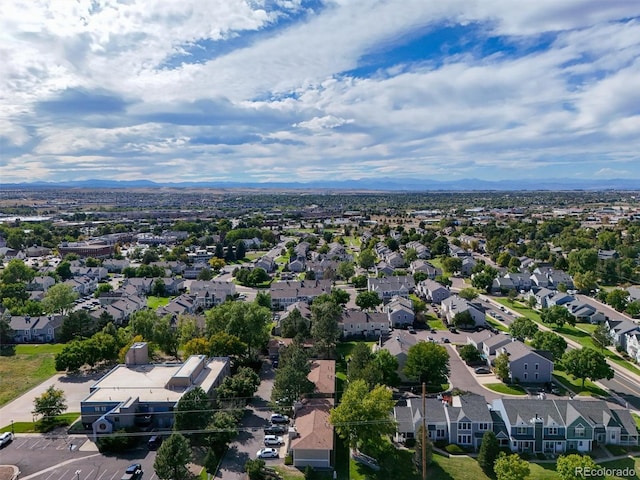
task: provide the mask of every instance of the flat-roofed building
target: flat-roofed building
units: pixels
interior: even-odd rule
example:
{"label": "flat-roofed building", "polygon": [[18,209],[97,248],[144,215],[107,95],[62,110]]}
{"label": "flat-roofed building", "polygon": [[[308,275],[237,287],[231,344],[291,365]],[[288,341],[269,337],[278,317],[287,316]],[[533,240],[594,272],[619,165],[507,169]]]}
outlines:
{"label": "flat-roofed building", "polygon": [[82,423],[88,428],[93,428],[94,434],[110,433],[119,429],[140,424],[150,424],[159,428],[169,428],[173,423],[173,410],[183,395],[193,388],[200,387],[213,399],[215,395],[215,390],[230,373],[230,362],[228,357],[219,357],[209,358],[204,355],[192,355],[183,363],[174,363],[152,364],[148,363],[147,344],[142,342],[133,345],[127,353],[126,364],[116,366],[90,388],[90,393],[81,403]]}

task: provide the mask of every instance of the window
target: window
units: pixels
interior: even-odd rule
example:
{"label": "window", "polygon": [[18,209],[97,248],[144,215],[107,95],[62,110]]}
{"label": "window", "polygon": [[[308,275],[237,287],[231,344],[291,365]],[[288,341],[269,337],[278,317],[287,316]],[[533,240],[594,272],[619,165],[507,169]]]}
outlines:
{"label": "window", "polygon": [[528,369],[528,365],[526,362],[524,365],[524,370],[527,370]]}
{"label": "window", "polygon": [[436,436],[437,438],[441,438],[445,437],[445,430],[441,428],[440,428],[436,430]]}
{"label": "window", "polygon": [[470,444],[471,442],[471,435],[465,435],[467,434],[463,435],[458,435],[458,444]]}
{"label": "window", "polygon": [[478,428],[478,430],[483,431],[488,430],[489,428],[488,423],[479,423]]}
{"label": "window", "polygon": [[535,370],[539,370],[539,363],[536,363],[535,366]]}
{"label": "window", "polygon": [[539,378],[539,374],[537,371],[535,374],[535,379],[537,380]]}
{"label": "window", "polygon": [[526,372],[524,372],[523,375],[524,380],[527,380],[528,378],[528,373]]}
{"label": "window", "polygon": [[471,423],[469,422],[460,422],[459,425],[459,430],[471,430]]}
{"label": "window", "polygon": [[527,433],[527,427],[525,426],[520,426],[516,427],[516,434],[521,435],[523,435]]}
{"label": "window", "polygon": [[558,428],[556,427],[548,427],[547,430],[547,434],[550,435],[558,435]]}
{"label": "window", "polygon": [[579,426],[575,428],[575,436],[579,438],[583,438],[585,435],[585,429],[583,426]]}

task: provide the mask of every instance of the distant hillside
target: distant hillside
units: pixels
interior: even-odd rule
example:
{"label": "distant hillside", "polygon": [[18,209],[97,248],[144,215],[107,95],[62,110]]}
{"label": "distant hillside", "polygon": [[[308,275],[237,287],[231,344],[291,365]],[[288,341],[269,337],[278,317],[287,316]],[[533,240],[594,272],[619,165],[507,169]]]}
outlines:
{"label": "distant hillside", "polygon": [[240,188],[263,189],[308,189],[395,191],[526,191],[545,190],[553,191],[566,190],[640,190],[640,179],[619,179],[585,180],[569,179],[528,180],[510,180],[490,181],[474,179],[466,179],[450,181],[443,181],[389,178],[346,180],[342,181],[326,180],[305,183],[301,182],[271,182],[267,183],[247,182],[193,182],[159,183],[147,180],[120,181],[96,179],[92,180],[61,182],[39,182],[12,184],[0,183],[0,188],[88,188],[103,189],[136,188],[214,188],[231,189]]}

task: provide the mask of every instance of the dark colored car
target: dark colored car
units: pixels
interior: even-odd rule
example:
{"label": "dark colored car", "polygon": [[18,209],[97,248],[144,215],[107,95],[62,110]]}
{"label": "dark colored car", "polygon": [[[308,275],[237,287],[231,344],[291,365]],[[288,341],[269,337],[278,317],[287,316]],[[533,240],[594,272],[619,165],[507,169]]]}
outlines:
{"label": "dark colored car", "polygon": [[277,414],[272,414],[270,420],[272,424],[288,424],[289,422],[289,417],[285,415]]}
{"label": "dark colored car", "polygon": [[148,441],[148,446],[149,450],[157,450],[161,444],[163,439],[162,440],[162,436],[158,435],[153,435]]}
{"label": "dark colored car", "polygon": [[485,367],[479,367],[474,370],[476,374],[490,374],[491,372],[491,370]]}
{"label": "dark colored car", "polygon": [[136,464],[132,464],[125,469],[125,473],[120,480],[138,480],[142,478],[143,472],[141,464],[137,463]]}
{"label": "dark colored car", "polygon": [[288,431],[287,427],[286,427],[282,425],[272,425],[265,428],[264,429],[264,433],[267,435],[280,435],[284,434]]}

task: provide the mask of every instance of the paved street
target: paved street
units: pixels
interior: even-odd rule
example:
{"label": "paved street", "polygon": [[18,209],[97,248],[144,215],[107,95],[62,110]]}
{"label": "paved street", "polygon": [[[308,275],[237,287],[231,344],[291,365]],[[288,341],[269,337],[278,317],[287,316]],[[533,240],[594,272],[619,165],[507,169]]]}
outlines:
{"label": "paved street", "polygon": [[[263,447],[264,436],[263,429],[269,423],[268,419],[273,412],[268,408],[275,372],[269,361],[265,361],[260,374],[262,381],[251,405],[249,413],[245,415],[239,428],[240,432],[236,440],[232,443],[223,460],[220,468],[215,478],[222,478],[226,480],[244,480],[243,473],[244,465],[248,459],[255,459],[257,451]],[[284,456],[284,446],[279,459],[265,459],[266,464],[282,464]]]}

